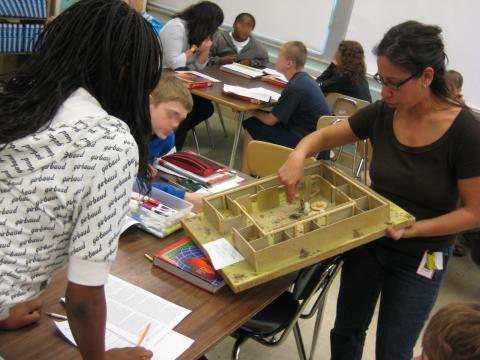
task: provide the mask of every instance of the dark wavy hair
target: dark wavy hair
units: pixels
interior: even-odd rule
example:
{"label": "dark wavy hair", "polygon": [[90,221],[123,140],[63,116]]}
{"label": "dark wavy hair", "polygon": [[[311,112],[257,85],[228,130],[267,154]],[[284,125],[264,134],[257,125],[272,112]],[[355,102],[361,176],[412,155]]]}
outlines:
{"label": "dark wavy hair", "polygon": [[378,56],[385,56],[393,63],[409,72],[417,78],[421,76],[423,72],[428,66],[434,69],[434,76],[430,85],[430,89],[434,95],[443,100],[461,106],[463,105],[454,97],[447,85],[445,77],[446,68],[446,64],[448,60],[441,35],[442,29],[434,25],[428,25],[413,21],[407,21],[391,28],[384,36],[378,45],[373,49],[373,53]]}
{"label": "dark wavy hair", "polygon": [[121,0],[81,0],[67,9],[48,25],[42,33],[33,53],[5,85],[0,97],[0,150],[9,143],[38,131],[50,123],[62,103],[79,87],[83,87],[98,100],[104,110],[127,124],[138,146],[140,161],[139,174],[146,178],[147,170],[147,142],[152,133],[148,102],[148,96],[160,79],[162,51],[158,40],[150,25],[134,10]]}
{"label": "dark wavy hair", "polygon": [[172,17],[177,18],[177,17],[186,21],[188,30],[188,41],[190,45],[195,45],[200,46],[202,42],[208,38],[211,38],[218,28],[223,23],[224,17],[222,9],[215,3],[208,1],[203,1],[192,5]]}
{"label": "dark wavy hair", "polygon": [[366,69],[365,58],[363,48],[360,43],[354,41],[344,40],[338,45],[339,62],[337,65],[337,70],[340,75],[347,77],[351,80],[353,84],[357,84],[366,78]]}

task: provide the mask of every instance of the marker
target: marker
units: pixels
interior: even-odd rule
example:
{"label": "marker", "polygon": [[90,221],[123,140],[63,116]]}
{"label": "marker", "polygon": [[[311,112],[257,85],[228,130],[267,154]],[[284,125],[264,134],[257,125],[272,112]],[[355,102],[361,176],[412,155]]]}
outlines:
{"label": "marker", "polygon": [[45,312],[45,314],[49,316],[54,318],[63,320],[67,320],[67,316],[66,315],[56,314],[58,313]]}

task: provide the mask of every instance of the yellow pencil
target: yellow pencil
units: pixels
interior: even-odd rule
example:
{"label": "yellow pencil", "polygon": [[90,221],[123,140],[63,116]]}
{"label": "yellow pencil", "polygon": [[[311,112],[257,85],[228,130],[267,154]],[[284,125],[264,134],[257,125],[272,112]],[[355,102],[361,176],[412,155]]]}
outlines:
{"label": "yellow pencil", "polygon": [[148,323],[144,330],[143,331],[143,332],[141,336],[136,345],[137,347],[141,346],[141,345],[143,342],[145,338],[146,337],[150,327],[151,323]]}

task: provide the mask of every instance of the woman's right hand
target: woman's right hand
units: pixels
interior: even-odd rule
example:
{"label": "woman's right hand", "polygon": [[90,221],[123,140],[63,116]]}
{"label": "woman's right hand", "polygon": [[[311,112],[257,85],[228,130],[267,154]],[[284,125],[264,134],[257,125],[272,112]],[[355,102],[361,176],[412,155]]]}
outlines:
{"label": "woman's right hand", "polygon": [[111,349],[106,352],[106,358],[109,360],[142,360],[149,359],[153,357],[153,353],[150,351],[142,347],[128,347],[124,348],[117,348]]}
{"label": "woman's right hand", "polygon": [[301,182],[303,178],[304,172],[304,166],[305,156],[297,151],[293,151],[289,156],[286,162],[282,165],[278,171],[280,181],[284,184],[287,195],[287,200],[290,204],[295,198],[299,196]]}

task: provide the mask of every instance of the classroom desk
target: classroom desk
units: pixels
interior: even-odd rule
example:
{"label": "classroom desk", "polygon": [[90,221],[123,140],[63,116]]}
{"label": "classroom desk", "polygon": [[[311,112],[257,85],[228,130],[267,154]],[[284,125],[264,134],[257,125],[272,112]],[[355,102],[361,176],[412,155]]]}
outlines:
{"label": "classroom desk", "polygon": [[[210,294],[162,270],[152,267],[151,263],[144,258],[144,253],[154,253],[184,236],[183,230],[173,234],[165,239],[159,239],[135,228],[130,228],[121,236],[117,258],[112,267],[111,273],[119,277],[192,311],[174,330],[194,339],[194,344],[178,359],[185,360],[196,359],[258,312],[286,290],[293,280],[293,275],[288,276],[254,288],[236,295],[226,286],[216,294]],[[5,360],[32,359],[38,360],[49,359],[80,359],[80,354],[77,349],[64,340],[56,333],[53,319],[43,315],[39,322],[26,328],[13,331],[0,331],[0,354]],[[58,303],[59,297],[64,296],[66,283],[66,271],[64,270],[55,276],[43,296],[45,300],[44,311],[54,312],[65,314],[64,307]]]}
{"label": "classroom desk", "polygon": [[206,99],[210,100],[216,104],[220,104],[231,109],[235,112],[235,121],[237,121],[237,128],[235,134],[232,150],[229,163],[229,167],[233,168],[239,140],[242,128],[242,122],[247,111],[256,110],[265,107],[272,106],[272,103],[260,104],[252,104],[242,100],[223,95],[222,92],[223,84],[235,85],[247,88],[262,87],[279,93],[283,90],[281,88],[262,81],[259,79],[249,79],[220,70],[220,66],[208,66],[200,71],[205,74],[221,81],[222,82],[215,82],[213,86],[204,88],[192,89],[191,93]]}

